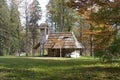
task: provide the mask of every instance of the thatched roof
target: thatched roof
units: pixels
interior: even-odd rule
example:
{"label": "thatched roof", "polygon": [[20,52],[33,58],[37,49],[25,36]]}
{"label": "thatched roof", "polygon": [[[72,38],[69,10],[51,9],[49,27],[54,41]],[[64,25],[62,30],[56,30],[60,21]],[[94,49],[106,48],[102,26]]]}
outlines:
{"label": "thatched roof", "polygon": [[[84,48],[82,44],[78,42],[74,34],[70,32],[58,32],[60,33],[55,33],[49,34],[47,41],[45,43],[44,48],[58,49],[59,48],[73,48],[77,49]],[[38,44],[33,48],[37,49],[40,45],[40,42],[39,44]]]}

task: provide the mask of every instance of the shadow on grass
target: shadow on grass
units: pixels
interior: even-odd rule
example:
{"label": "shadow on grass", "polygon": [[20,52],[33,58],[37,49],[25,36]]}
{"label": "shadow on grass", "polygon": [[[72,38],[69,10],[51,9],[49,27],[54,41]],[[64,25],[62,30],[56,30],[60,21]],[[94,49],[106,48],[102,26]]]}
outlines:
{"label": "shadow on grass", "polygon": [[[111,65],[112,64],[103,64],[96,60],[92,60],[82,59],[84,60],[79,59],[61,60],[42,59],[37,59],[19,58],[0,58],[0,79],[3,80],[120,80],[120,67],[118,66],[114,66],[117,64],[119,65],[119,62],[115,62]],[[109,65],[111,66],[108,66]]]}

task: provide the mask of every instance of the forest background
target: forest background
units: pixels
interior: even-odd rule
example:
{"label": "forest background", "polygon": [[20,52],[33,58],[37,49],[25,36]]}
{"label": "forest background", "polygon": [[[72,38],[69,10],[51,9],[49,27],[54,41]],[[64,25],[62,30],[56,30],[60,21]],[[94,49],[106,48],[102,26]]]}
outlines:
{"label": "forest background", "polygon": [[[48,24],[53,32],[74,32],[76,35],[78,39],[85,47],[85,49],[83,55],[88,55],[95,56],[103,58],[108,58],[106,59],[110,60],[114,58],[119,58],[120,54],[120,48],[119,50],[120,42],[119,44],[120,39],[119,35],[120,35],[119,31],[120,23],[120,1],[118,0],[65,0],[67,1],[61,0],[50,0],[47,6],[46,6],[48,11],[46,16],[47,18],[45,22]],[[39,41],[39,30],[37,29],[38,25],[38,20],[42,19],[41,18],[41,8],[39,3],[38,0],[33,0],[29,5],[26,1],[16,0],[10,0],[9,6],[6,0],[1,0],[0,3],[0,54],[1,56],[6,55],[14,55],[18,54],[19,55],[24,52],[26,53],[26,56],[35,56],[35,53],[38,55],[40,53],[34,52],[33,48]],[[19,14],[18,8],[21,3],[25,3],[25,6],[21,6],[21,8],[24,8],[24,15]],[[21,24],[20,17],[22,15],[25,20],[24,28]]]}

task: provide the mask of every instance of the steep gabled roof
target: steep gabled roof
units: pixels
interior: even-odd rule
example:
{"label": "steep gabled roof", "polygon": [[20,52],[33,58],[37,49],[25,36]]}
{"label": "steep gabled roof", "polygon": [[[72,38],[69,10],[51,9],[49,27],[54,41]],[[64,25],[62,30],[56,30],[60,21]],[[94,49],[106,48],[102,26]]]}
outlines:
{"label": "steep gabled roof", "polygon": [[[82,44],[77,41],[77,39],[73,33],[69,32],[59,32],[57,33],[53,33],[49,34],[48,38],[45,43],[44,46],[44,48],[47,48],[45,49],[49,48],[53,49],[64,48],[73,48],[77,49],[84,48]],[[40,46],[40,43],[39,43],[33,48],[36,49]]]}

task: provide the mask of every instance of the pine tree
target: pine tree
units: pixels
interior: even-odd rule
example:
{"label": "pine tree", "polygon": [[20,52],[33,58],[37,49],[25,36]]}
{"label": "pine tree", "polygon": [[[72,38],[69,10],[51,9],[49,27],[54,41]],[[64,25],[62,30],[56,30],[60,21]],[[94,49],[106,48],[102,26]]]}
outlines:
{"label": "pine tree", "polygon": [[10,24],[10,20],[9,19],[10,15],[9,10],[7,5],[6,0],[1,0],[0,3],[0,55],[5,55],[3,54],[7,53],[9,47],[8,46],[8,42],[10,39],[9,34],[10,36],[9,28]]}
{"label": "pine tree", "polygon": [[32,55],[34,56],[35,53],[33,47],[34,47],[37,42],[38,44],[38,35],[37,37],[38,33],[38,20],[40,20],[41,16],[41,8],[39,3],[38,0],[33,0],[33,2],[31,4],[29,10],[30,8],[30,15],[29,19],[30,17],[29,26],[30,24],[29,29],[31,34],[32,42]]}
{"label": "pine tree", "polygon": [[14,0],[11,0],[10,9],[10,21],[11,25],[10,23],[11,29],[10,28],[11,32],[11,40],[10,45],[11,43],[10,48],[10,54],[12,54],[16,52],[17,54],[19,47],[19,38],[20,36],[19,35],[20,31],[19,33],[20,29],[20,20],[19,16],[18,7],[16,3],[18,1]]}
{"label": "pine tree", "polygon": [[[18,33],[19,29],[18,26],[20,26],[20,22],[19,18],[18,9],[15,5],[14,7],[15,3],[9,5],[8,7],[8,2],[7,4],[6,0],[2,0],[1,2],[0,0],[0,53],[1,55],[12,54],[18,51]],[[12,0],[11,0],[11,4],[12,3]]]}

